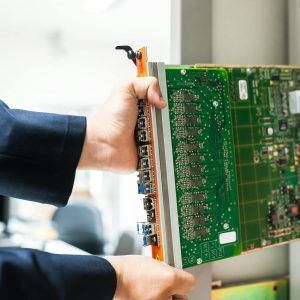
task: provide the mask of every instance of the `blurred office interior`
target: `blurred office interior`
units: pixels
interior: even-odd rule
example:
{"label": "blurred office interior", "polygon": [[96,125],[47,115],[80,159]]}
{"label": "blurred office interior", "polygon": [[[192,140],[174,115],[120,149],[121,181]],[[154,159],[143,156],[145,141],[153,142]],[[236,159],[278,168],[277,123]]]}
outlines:
{"label": "blurred office interior", "polygon": [[[125,52],[114,50],[117,45],[130,45],[135,49],[147,44],[149,51],[149,59],[169,62],[170,44],[170,1],[164,1],[110,0],[103,1],[93,0],[64,0],[58,1],[48,0],[42,1],[32,0],[26,1],[16,0],[8,1],[0,0],[0,98],[13,108],[17,108],[66,114],[89,115],[98,110],[107,98],[113,86],[119,82],[137,76],[134,64],[127,59]],[[69,204],[87,202],[99,209],[102,219],[103,227],[104,253],[113,253],[118,250],[119,237],[129,232],[135,232],[136,222],[145,219],[142,203],[137,193],[136,174],[120,175],[96,171],[78,171]],[[9,232],[15,232],[14,244],[28,246],[38,246],[43,239],[56,239],[58,235],[57,228],[52,228],[51,221],[56,208],[52,206],[10,199],[9,208],[2,211],[5,216],[9,210]]]}

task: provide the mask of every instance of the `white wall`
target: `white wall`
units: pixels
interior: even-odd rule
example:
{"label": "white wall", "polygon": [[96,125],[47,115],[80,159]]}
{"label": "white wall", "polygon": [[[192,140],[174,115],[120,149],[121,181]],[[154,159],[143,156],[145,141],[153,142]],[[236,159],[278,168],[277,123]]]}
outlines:
{"label": "white wall", "polygon": [[287,0],[212,0],[212,60],[214,63],[229,64],[246,64],[284,64],[288,63],[288,53]]}
{"label": "white wall", "polygon": [[135,68],[126,58],[125,53],[118,52],[113,48],[119,44],[131,44],[135,49],[146,44],[149,48],[149,57],[158,60],[168,61],[169,55],[169,1],[151,1],[151,6],[136,0],[117,1],[118,4],[103,12],[88,13],[82,9],[83,1],[72,1],[68,0],[58,1],[44,1],[42,6],[38,0],[23,1],[19,0],[6,1],[0,0],[0,98],[4,99],[11,105],[45,110],[49,109],[63,112],[77,108],[89,111],[91,105],[96,105],[104,101],[112,86],[118,81],[135,75]]}

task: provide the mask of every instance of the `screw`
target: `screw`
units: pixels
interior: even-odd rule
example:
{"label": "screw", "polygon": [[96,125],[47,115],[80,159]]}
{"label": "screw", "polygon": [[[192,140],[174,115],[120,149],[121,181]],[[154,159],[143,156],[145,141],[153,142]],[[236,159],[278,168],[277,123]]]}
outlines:
{"label": "screw", "polygon": [[137,51],[136,53],[136,57],[137,59],[141,59],[142,58],[142,54],[141,51]]}
{"label": "screw", "polygon": [[229,228],[229,224],[227,223],[226,222],[223,226],[223,227],[225,230]]}

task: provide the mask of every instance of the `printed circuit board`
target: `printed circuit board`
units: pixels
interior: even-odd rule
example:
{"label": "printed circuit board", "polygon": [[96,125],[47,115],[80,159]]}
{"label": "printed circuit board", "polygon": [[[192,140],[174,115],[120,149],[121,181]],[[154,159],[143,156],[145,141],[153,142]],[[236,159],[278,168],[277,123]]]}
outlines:
{"label": "printed circuit board", "polygon": [[152,245],[153,256],[177,267],[184,268],[233,256],[249,251],[290,241],[300,237],[300,68],[289,66],[222,66],[216,65],[168,66],[161,63],[148,63],[148,74],[157,77],[164,97],[168,102],[168,107],[162,111],[149,106],[145,100],[140,101],[137,133],[139,160],[139,192],[143,197],[147,220],[138,224],[138,232],[143,235],[144,246]]}

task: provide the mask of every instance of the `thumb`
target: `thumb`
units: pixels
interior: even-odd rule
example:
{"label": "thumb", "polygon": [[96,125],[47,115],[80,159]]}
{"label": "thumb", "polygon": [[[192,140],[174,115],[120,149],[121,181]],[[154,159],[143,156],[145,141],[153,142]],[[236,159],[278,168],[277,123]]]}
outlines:
{"label": "thumb", "polygon": [[196,283],[196,281],[195,277],[191,274],[179,269],[176,270],[175,282],[174,286],[173,295],[178,295],[173,297],[178,297],[172,299],[188,299],[183,297],[187,297],[181,295],[187,295],[194,287]]}
{"label": "thumb", "polygon": [[174,295],[174,297],[173,295],[171,299],[174,300],[188,300],[188,297],[185,295]]}
{"label": "thumb", "polygon": [[132,82],[132,87],[135,95],[140,99],[147,99],[149,103],[161,109],[165,107],[167,103],[163,100],[159,86],[158,80],[154,77],[136,77]]}

